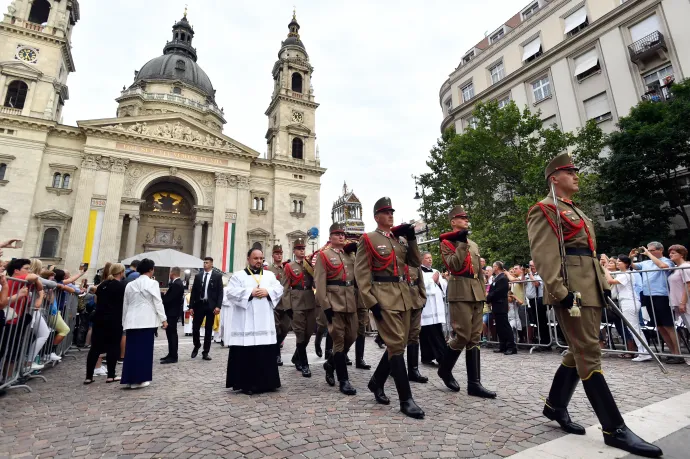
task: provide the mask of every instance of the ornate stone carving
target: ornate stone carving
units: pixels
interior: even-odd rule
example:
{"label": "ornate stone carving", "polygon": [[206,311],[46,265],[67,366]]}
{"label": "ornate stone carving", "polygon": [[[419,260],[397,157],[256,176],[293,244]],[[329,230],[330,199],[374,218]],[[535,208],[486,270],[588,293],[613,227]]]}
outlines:
{"label": "ornate stone carving", "polygon": [[232,188],[236,188],[237,186],[238,181],[237,180],[237,176],[233,175],[230,175],[228,178],[228,186]]}
{"label": "ornate stone carving", "polygon": [[178,168],[173,166],[174,167],[170,167],[170,175],[172,176],[176,176],[178,172]]}
{"label": "ornate stone carving", "polygon": [[94,170],[98,170],[98,166],[100,158],[98,155],[86,154],[83,159],[82,163],[82,167],[83,169]]}
{"label": "ornate stone carving", "polygon": [[228,187],[228,174],[224,173],[216,172],[215,175],[215,181],[216,187]]}
{"label": "ornate stone carving", "polygon": [[141,177],[159,168],[154,166],[150,166],[137,163],[134,163],[127,168],[127,172],[125,177],[125,181],[123,189],[123,196],[129,197],[140,198],[140,196],[132,196],[133,191],[139,182]]}
{"label": "ornate stone carving", "polygon": [[110,157],[100,156],[98,162],[98,167],[100,170],[104,170],[109,171],[111,168],[111,161]]}
{"label": "ornate stone carving", "polygon": [[[239,148],[220,138],[203,133],[184,125],[178,121],[173,124],[166,123],[150,126],[145,122],[140,123],[136,122],[126,127],[121,123],[101,127],[104,129],[138,134],[153,137],[159,137],[167,139],[174,139],[199,145],[229,150],[233,152],[242,152]],[[214,124],[212,127],[217,128]],[[146,114],[149,114],[147,109]]]}
{"label": "ornate stone carving", "polygon": [[238,188],[241,189],[249,189],[249,181],[248,177],[240,176],[238,176]]}
{"label": "ornate stone carving", "polygon": [[129,163],[129,159],[119,158],[115,157],[111,159],[111,172],[124,174],[126,172],[127,166]]}

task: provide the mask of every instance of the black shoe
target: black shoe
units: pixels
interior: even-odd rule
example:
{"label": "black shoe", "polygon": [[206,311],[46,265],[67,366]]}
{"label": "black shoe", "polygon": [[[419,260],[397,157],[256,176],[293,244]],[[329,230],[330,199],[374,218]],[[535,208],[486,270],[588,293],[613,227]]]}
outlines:
{"label": "black shoe", "polygon": [[390,372],[390,363],[388,357],[387,352],[384,352],[379,363],[374,372],[368,384],[368,388],[374,395],[377,402],[378,403],[386,405],[390,404],[390,400],[384,392],[384,386]]}
{"label": "black shoe", "polygon": [[428,378],[422,375],[419,371],[418,365],[419,357],[419,344],[409,344],[407,347],[407,358],[408,378],[410,382],[426,383],[428,382]]}
{"label": "black shoe", "polygon": [[303,378],[304,377],[310,378],[312,375],[310,368],[308,364],[304,365],[302,365],[301,370]]}
{"label": "black shoe", "polygon": [[300,362],[297,349],[296,349],[291,360],[291,361],[295,366],[295,368],[296,370],[301,372],[301,362]]}
{"label": "black shoe", "polygon": [[315,352],[318,357],[322,357],[323,353],[321,345],[321,341],[323,336],[323,331],[320,330],[322,329],[317,328],[317,331],[315,335],[315,339],[314,343],[315,347]]}
{"label": "black shoe", "polygon": [[656,446],[645,441],[631,431],[625,424],[602,373],[595,371],[587,380],[583,380],[583,385],[586,394],[601,424],[605,444],[641,456],[654,458],[659,457],[663,454],[662,450]]}
{"label": "black shoe", "polygon": [[206,361],[210,361],[213,359],[206,353],[202,353],[202,359]]}
{"label": "black shoe", "polygon": [[191,358],[196,358],[198,354],[198,352],[200,348],[198,347],[194,347],[192,352],[191,354]]}
{"label": "black shoe", "polygon": [[[161,358],[160,357],[160,361],[166,360],[170,358],[170,355],[169,354],[165,356]],[[104,358],[102,362],[103,363],[107,363]]]}
{"label": "black shoe", "polygon": [[178,358],[174,358],[170,357],[160,361],[160,364],[169,364],[176,363],[178,362]]}
{"label": "black shoe", "polygon": [[385,348],[385,343],[382,339],[378,333],[375,339],[375,342],[379,347],[381,349]]}
{"label": "black shoe", "polygon": [[383,387],[379,387],[376,383],[375,378],[373,375],[369,382],[367,387],[374,395],[377,403],[386,405],[390,405],[390,400],[385,393]]}
{"label": "black shoe", "polygon": [[277,358],[277,366],[283,366],[282,358],[281,355],[278,355]]}
{"label": "black shoe", "polygon": [[364,355],[365,337],[363,336],[358,336],[355,342],[356,365],[355,363],[356,368],[361,369],[369,370],[371,367],[371,365],[368,365],[364,359]]}
{"label": "black shoe", "polygon": [[511,349],[507,349],[504,353],[504,355],[513,355],[517,354],[517,349],[515,348],[509,348]]}
{"label": "black shoe", "polygon": [[678,357],[668,357],[666,361],[667,364],[685,364],[686,362],[684,358]]}
{"label": "black shoe", "polygon": [[311,377],[312,375],[308,362],[307,354],[306,349],[306,343],[300,343],[297,347],[298,357],[301,367],[302,377]]}
{"label": "black shoe", "polygon": [[346,356],[343,352],[339,352],[334,355],[335,368],[337,375],[341,392],[347,395],[356,395],[356,390],[350,385],[348,374],[346,362]]}
{"label": "black shoe", "polygon": [[403,355],[395,355],[390,360],[391,375],[393,376],[400,401],[400,411],[407,416],[418,419],[423,419],[425,414],[423,410],[417,405],[413,399],[407,374],[405,362]]}
{"label": "black shoe", "polygon": [[551,420],[556,421],[565,432],[578,435],[585,435],[585,428],[577,423],[572,422],[567,409],[569,403],[580,379],[576,369],[577,368],[560,365],[554,376],[550,391],[543,410],[544,416]]}
{"label": "black shoe", "polygon": [[323,367],[326,373],[325,378],[329,386],[335,386],[335,378],[334,373],[335,369],[331,360],[333,359],[328,359],[323,365]]}
{"label": "black shoe", "polygon": [[444,381],[446,387],[455,392],[459,392],[460,388],[457,382],[452,375],[452,370],[462,351],[458,351],[451,349],[447,344],[446,346],[443,358],[439,365],[439,369],[437,371],[438,376]]}
{"label": "black shoe", "polygon": [[246,389],[242,389],[241,392],[246,395],[250,395],[249,396],[253,395],[253,391]]}
{"label": "black shoe", "polygon": [[468,384],[467,389],[468,395],[484,398],[496,398],[496,393],[485,388],[481,385],[480,362],[480,350],[479,346],[475,346],[466,350],[466,367]]}
{"label": "black shoe", "polygon": [[494,348],[493,353],[505,353],[506,351],[506,349],[505,349],[497,348],[499,349],[495,349]]}
{"label": "black shoe", "polygon": [[346,395],[356,395],[356,389],[351,385],[349,380],[341,380],[340,382],[339,380],[340,392],[341,392]]}

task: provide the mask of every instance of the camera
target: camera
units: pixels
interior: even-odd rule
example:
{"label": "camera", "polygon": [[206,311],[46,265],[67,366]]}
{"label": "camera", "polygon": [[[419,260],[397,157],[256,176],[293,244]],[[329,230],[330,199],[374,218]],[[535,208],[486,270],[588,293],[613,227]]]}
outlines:
{"label": "camera", "polygon": [[637,251],[639,252],[637,253],[643,254],[644,254],[644,253],[646,249],[645,247],[638,247]]}

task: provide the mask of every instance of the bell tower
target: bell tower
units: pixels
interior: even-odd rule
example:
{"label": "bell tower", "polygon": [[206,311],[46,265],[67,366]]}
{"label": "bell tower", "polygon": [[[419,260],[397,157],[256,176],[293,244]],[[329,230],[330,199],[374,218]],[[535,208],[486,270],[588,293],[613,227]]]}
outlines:
{"label": "bell tower", "polygon": [[0,26],[0,39],[4,44],[0,51],[0,113],[4,115],[15,115],[39,118],[60,122],[62,114],[62,109],[68,97],[67,78],[70,72],[76,71],[71,51],[71,35],[74,27],[80,16],[78,0],[13,0],[8,7]]}
{"label": "bell tower", "polygon": [[319,105],[315,101],[311,80],[314,69],[310,64],[308,54],[299,34],[300,26],[293,11],[292,19],[288,26],[289,31],[286,39],[282,41],[280,50],[272,71],[274,83],[271,103],[265,113],[268,117],[267,144],[267,156],[268,160],[292,162],[314,166],[319,166],[318,149],[316,145],[315,122],[315,111]]}

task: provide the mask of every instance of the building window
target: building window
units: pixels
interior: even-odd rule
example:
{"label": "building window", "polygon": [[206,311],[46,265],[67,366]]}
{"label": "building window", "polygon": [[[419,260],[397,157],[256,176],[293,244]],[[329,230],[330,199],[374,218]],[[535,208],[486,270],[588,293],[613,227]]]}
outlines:
{"label": "building window", "polygon": [[533,82],[532,85],[533,94],[535,103],[545,99],[551,96],[550,85],[550,81],[548,76],[545,76]]}
{"label": "building window", "polygon": [[605,91],[584,101],[584,106],[587,120],[594,120],[597,122],[601,122],[612,118],[611,110],[609,106],[607,94]]}
{"label": "building window", "polygon": [[302,93],[303,91],[303,80],[301,74],[297,72],[296,72],[292,74],[291,90],[295,92]]}
{"label": "building window", "polygon": [[543,120],[542,121],[542,128],[545,129],[551,129],[555,124],[557,128],[556,114],[552,116],[547,118]]}
{"label": "building window", "polygon": [[293,212],[296,213],[298,208],[298,202],[297,200],[293,200]]}
{"label": "building window", "polygon": [[69,174],[64,174],[62,181],[62,186],[60,186],[64,189],[69,189],[71,178]]}
{"label": "building window", "polygon": [[59,237],[59,233],[58,229],[54,228],[49,228],[44,231],[43,236],[40,253],[40,258],[55,258],[57,255],[57,249]]}
{"label": "building window", "polygon": [[303,159],[303,143],[301,139],[299,138],[293,138],[292,143],[292,157],[295,159]]}
{"label": "building window", "polygon": [[451,111],[453,107],[452,106],[452,98],[448,98],[444,103],[446,110],[446,114],[450,114]]}
{"label": "building window", "polygon": [[6,98],[4,104],[5,107],[9,107],[19,109],[23,109],[28,89],[27,84],[20,80],[13,80],[8,86]]}
{"label": "building window", "polygon": [[503,98],[498,100],[498,108],[501,109],[508,105],[510,102],[510,96],[508,95]]}
{"label": "building window", "polygon": [[574,74],[578,81],[581,81],[594,74],[601,71],[598,54],[596,48],[589,51],[574,59],[575,69]]}
{"label": "building window", "polygon": [[670,76],[670,77],[674,77],[674,73],[672,65],[667,66],[662,68],[654,71],[644,76],[643,79],[645,86],[648,90],[655,90],[665,85],[666,85],[665,79]]}
{"label": "building window", "polygon": [[466,127],[469,128],[476,129],[478,125],[476,117],[473,116],[466,119]]}
{"label": "building window", "polygon": [[542,55],[542,47],[541,38],[537,37],[523,46],[523,62],[528,63],[533,61]]}
{"label": "building window", "polygon": [[31,8],[28,20],[33,23],[40,24],[45,24],[48,20],[49,14],[51,6],[47,0],[35,0]]}
{"label": "building window", "polygon": [[505,74],[504,65],[502,61],[491,68],[490,67],[490,72],[492,84],[494,84],[498,82],[505,77]]}
{"label": "building window", "polygon": [[186,67],[186,65],[184,61],[180,59],[176,61],[176,64],[175,69],[181,71],[185,71]]}
{"label": "building window", "polygon": [[472,50],[465,55],[462,60],[463,64],[469,63],[475,56],[475,52],[476,51]]}
{"label": "building window", "polygon": [[177,86],[174,86],[173,89],[173,94],[181,95],[182,91],[181,87]]}
{"label": "building window", "polygon": [[587,14],[585,6],[583,6],[564,18],[564,34],[570,37],[575,35],[588,26],[588,21]]}
{"label": "building window", "polygon": [[498,41],[505,36],[505,31],[503,27],[497,31],[497,32],[490,36],[490,44],[492,44]]}
{"label": "building window", "polygon": [[56,172],[53,177],[53,182],[52,184],[53,188],[61,188],[62,181],[62,177],[60,173]]}
{"label": "building window", "polygon": [[304,204],[302,200],[293,200],[293,213],[303,214],[304,212]]}
{"label": "building window", "polygon": [[461,89],[463,102],[467,102],[473,98],[475,94],[474,91],[473,83],[469,83],[469,84],[465,86]]}
{"label": "building window", "polygon": [[6,171],[7,169],[7,165],[4,163],[0,163],[0,180],[5,180]]}
{"label": "building window", "polygon": [[631,37],[632,43],[634,43],[656,32],[660,31],[660,26],[659,17],[655,14],[648,17],[634,25],[629,28],[630,33]]}
{"label": "building window", "polygon": [[527,7],[522,13],[522,17],[523,21],[535,14],[540,8],[539,3],[540,2],[534,2],[534,3]]}

